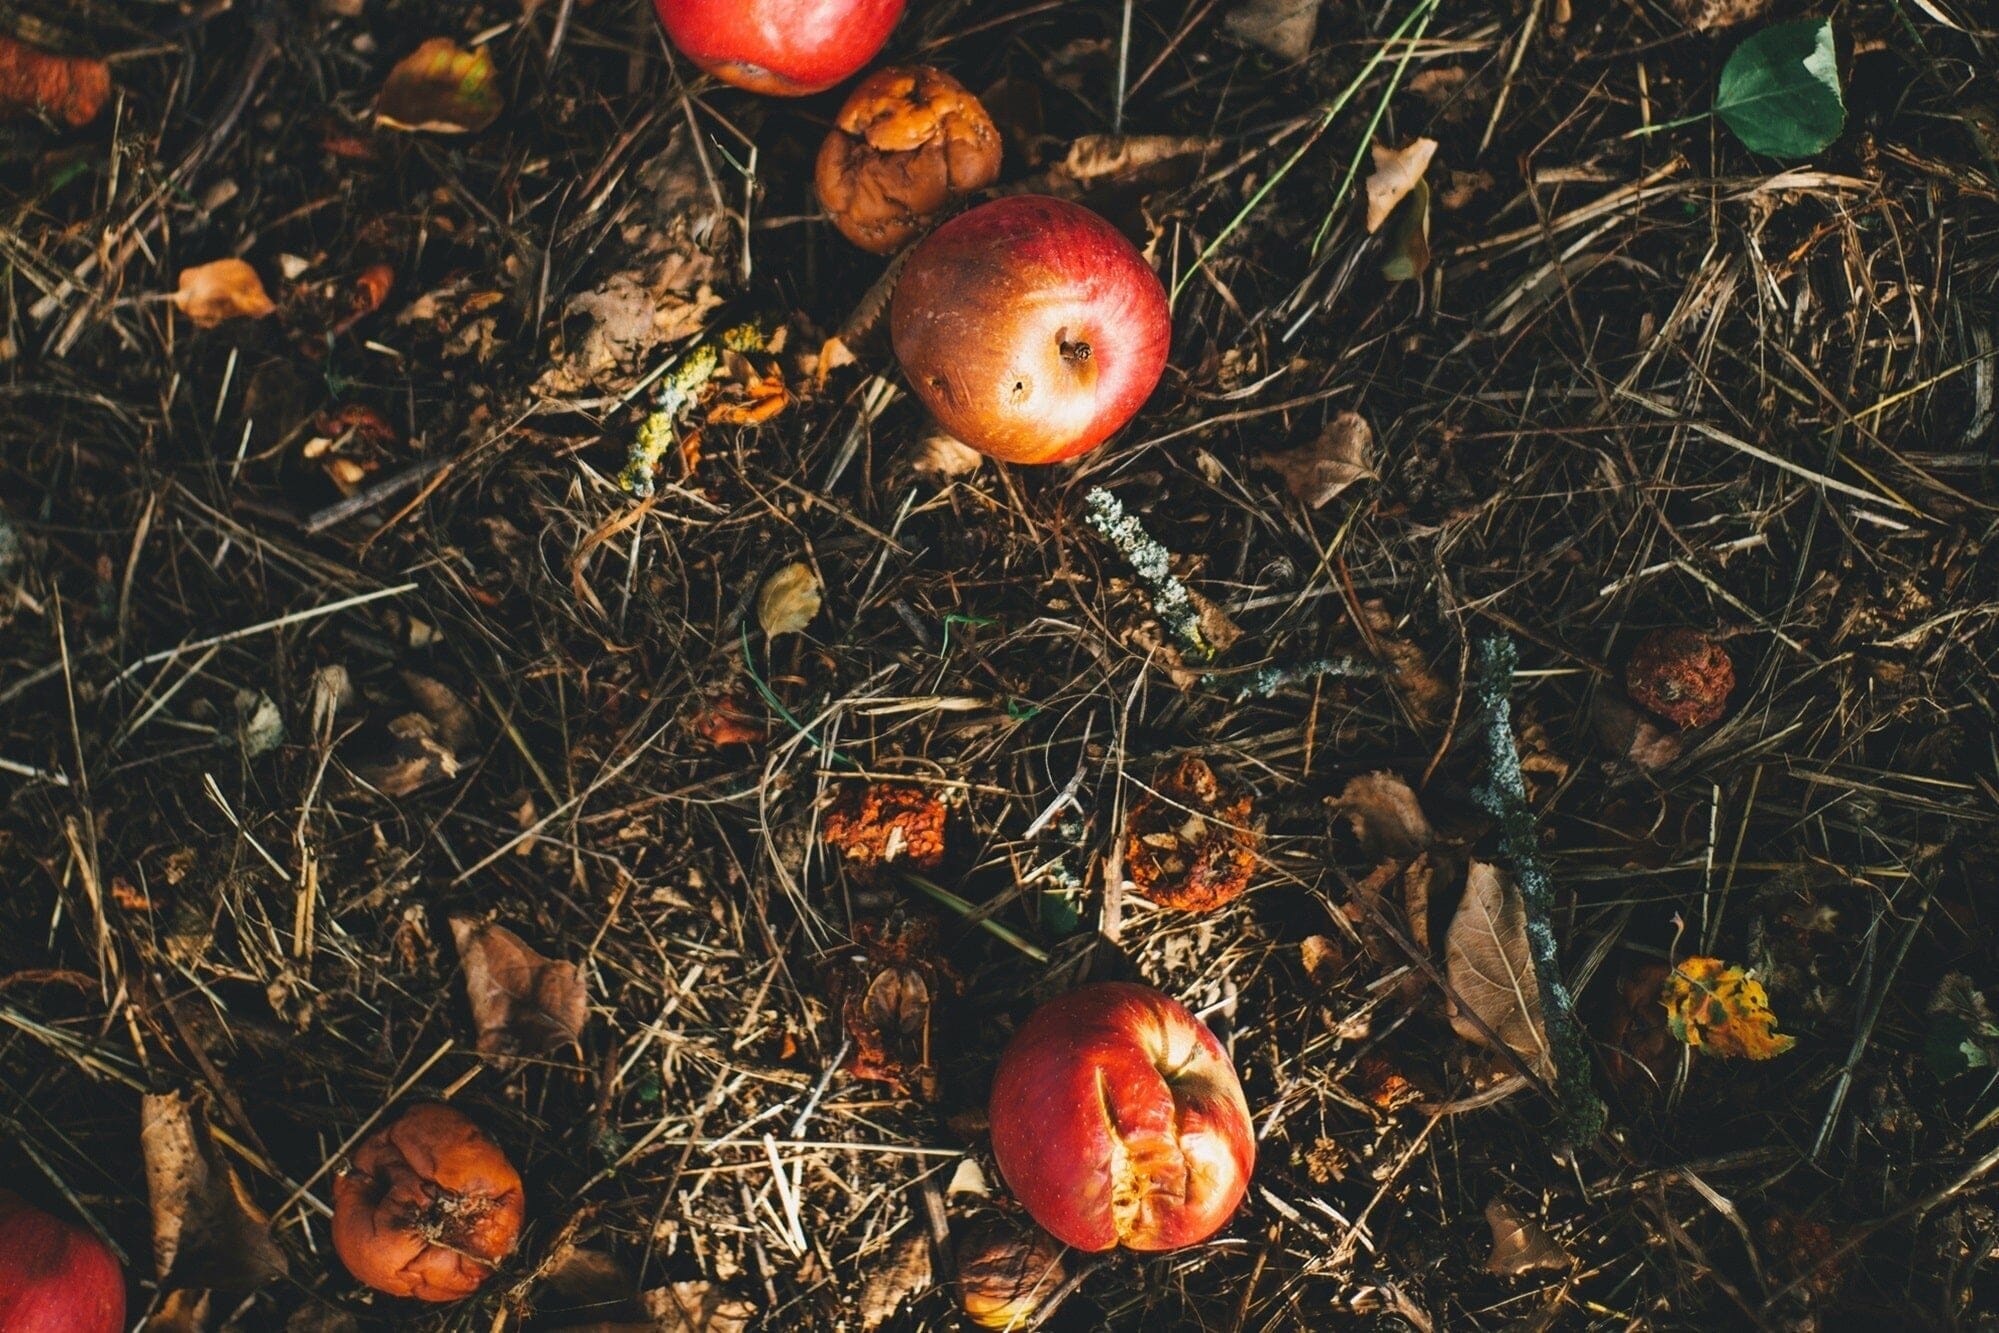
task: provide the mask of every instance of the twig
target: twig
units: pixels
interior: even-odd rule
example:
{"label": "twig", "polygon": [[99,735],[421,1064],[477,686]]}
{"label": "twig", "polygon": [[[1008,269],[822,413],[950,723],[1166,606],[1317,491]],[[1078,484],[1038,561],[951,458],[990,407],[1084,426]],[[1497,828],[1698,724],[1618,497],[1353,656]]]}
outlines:
{"label": "twig", "polygon": [[1170,552],[1149,535],[1138,519],[1126,513],[1119,499],[1100,487],[1093,487],[1085,496],[1087,523],[1126,558],[1151,597],[1154,609],[1169,631],[1199,655],[1211,656],[1216,649],[1204,629],[1201,609],[1184,583],[1172,573]]}
{"label": "twig", "polygon": [[1479,639],[1476,696],[1483,715],[1482,733],[1488,760],[1486,780],[1473,790],[1476,802],[1499,821],[1501,854],[1510,862],[1524,899],[1527,940],[1540,986],[1549,1041],[1557,1064],[1556,1091],[1561,1114],[1572,1143],[1580,1145],[1594,1139],[1603,1127],[1606,1111],[1591,1086],[1589,1053],[1576,1021],[1573,1000],[1563,979],[1553,925],[1555,906],[1554,885],[1538,848],[1535,822],[1512,733],[1510,691],[1518,652],[1511,638],[1495,635]]}

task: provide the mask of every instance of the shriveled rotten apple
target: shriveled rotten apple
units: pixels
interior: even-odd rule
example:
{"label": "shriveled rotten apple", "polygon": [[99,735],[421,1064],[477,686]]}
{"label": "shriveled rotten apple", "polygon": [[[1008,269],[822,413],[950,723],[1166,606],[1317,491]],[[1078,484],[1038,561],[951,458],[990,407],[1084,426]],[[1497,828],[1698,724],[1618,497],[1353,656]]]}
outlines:
{"label": "shriveled rotten apple", "polygon": [[1001,1059],[992,1090],[989,1113],[994,1154],[1006,1183],[1038,1224],[1077,1249],[1161,1251],[1199,1243],[1226,1223],[1244,1196],[1254,1164],[1254,1135],[1240,1083],[1226,1054],[1212,1033],[1185,1007],[1150,986],[1104,981],[1084,986],[1044,1004],[1020,1027]]}
{"label": "shriveled rotten apple", "polygon": [[815,168],[815,191],[835,226],[854,244],[875,254],[891,254],[920,234],[955,201],[992,183],[1000,172],[1002,136],[976,97],[950,76],[929,66],[878,69],[853,89],[820,149]]}
{"label": "shriveled rotten apple", "polygon": [[950,433],[987,455],[1009,462],[1050,463],[1079,455],[1104,441],[1133,417],[1156,385],[1166,363],[1172,327],[1166,292],[1138,250],[1111,224],[1081,205],[1046,196],[1012,196],[981,205],[943,224],[913,250],[899,281],[890,311],[893,347],[916,394]]}
{"label": "shriveled rotten apple", "polygon": [[122,1333],[126,1306],[125,1287],[121,1267],[106,1246],[87,1230],[35,1207],[11,1192],[0,1188],[0,1333]]}
{"label": "shriveled rotten apple", "polygon": [[725,82],[760,94],[800,96],[821,91],[860,71],[882,47],[903,12],[905,0],[653,0],[668,38],[696,65]]}
{"label": "shriveled rotten apple", "polygon": [[473,1293],[514,1248],[524,1217],[522,1181],[498,1144],[465,1115],[445,1105],[418,1104],[359,1144],[349,1166],[334,1181],[333,1245],[356,1279],[387,1294],[435,1302],[455,1301]]}

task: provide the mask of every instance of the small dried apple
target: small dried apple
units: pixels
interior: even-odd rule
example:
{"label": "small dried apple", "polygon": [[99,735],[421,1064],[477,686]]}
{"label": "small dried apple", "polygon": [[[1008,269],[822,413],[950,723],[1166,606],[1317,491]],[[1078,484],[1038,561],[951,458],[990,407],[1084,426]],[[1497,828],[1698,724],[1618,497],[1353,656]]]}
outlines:
{"label": "small dried apple", "polygon": [[835,225],[852,243],[874,254],[891,254],[928,229],[952,203],[990,184],[999,176],[1002,138],[979,100],[952,77],[932,67],[886,67],[870,75],[849,96],[819,152],[815,172],[817,195]]}

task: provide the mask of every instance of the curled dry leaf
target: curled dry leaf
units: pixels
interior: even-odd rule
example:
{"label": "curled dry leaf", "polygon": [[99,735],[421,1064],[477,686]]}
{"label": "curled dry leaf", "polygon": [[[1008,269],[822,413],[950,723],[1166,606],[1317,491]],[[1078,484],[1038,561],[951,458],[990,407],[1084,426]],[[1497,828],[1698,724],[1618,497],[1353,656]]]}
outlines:
{"label": "curled dry leaf", "polygon": [[1663,963],[1647,961],[1628,966],[1617,979],[1614,996],[1600,1025],[1599,1035],[1605,1047],[1605,1065],[1613,1081],[1637,1094],[1661,1090],[1672,1077],[1677,1056],[1671,1040],[1661,1002],[1662,990],[1671,970]]}
{"label": "curled dry leaf", "polygon": [[504,108],[491,55],[485,47],[468,51],[447,37],[428,38],[392,69],[378,96],[375,115],[377,125],[398,130],[443,133],[474,133],[489,127]]}
{"label": "curled dry leaf", "polygon": [[642,1301],[652,1322],[644,1327],[651,1333],[744,1333],[758,1314],[755,1306],[712,1283],[704,1281],[682,1281],[645,1292]]}
{"label": "curled dry leaf", "polygon": [[802,633],[822,607],[822,585],[811,565],[798,560],[779,568],[764,580],[757,597],[757,612],[759,623],[767,636],[773,638],[786,634]]}
{"label": "curled dry leaf", "polygon": [[1258,46],[1280,59],[1289,62],[1301,61],[1310,51],[1316,31],[1321,0],[1245,0],[1227,14],[1224,21],[1228,31],[1242,41]]}
{"label": "curled dry leaf", "polygon": [[1567,1268],[1571,1262],[1571,1256],[1537,1221],[1521,1212],[1503,1198],[1495,1198],[1486,1206],[1485,1217],[1492,1233],[1492,1251],[1485,1265],[1488,1272],[1504,1276],[1521,1276],[1537,1270]]}
{"label": "curled dry leaf", "polygon": [[1350,778],[1337,799],[1329,803],[1333,810],[1347,818],[1364,854],[1375,860],[1409,861],[1435,844],[1436,836],[1412,789],[1401,776],[1383,770]]}
{"label": "curled dry leaf", "polygon": [[1166,164],[1203,156],[1218,147],[1219,140],[1196,136],[1088,134],[1073,140],[1058,171],[1076,184],[1087,184],[1108,177],[1130,176]]}
{"label": "curled dry leaf", "polygon": [[574,963],[546,959],[507,928],[456,915],[449,921],[465,974],[467,995],[475,1021],[478,1051],[486,1055],[542,1055],[579,1047],[581,1032],[587,1017],[587,986]]}
{"label": "curled dry leaf", "polygon": [[287,1273],[286,1258],[269,1233],[268,1217],[255,1204],[232,1165],[218,1152],[199,1105],[179,1093],[145,1094],[140,1101],[140,1135],[152,1216],[155,1274],[176,1289],[248,1291]]}
{"label": "curled dry leaf", "polygon": [[909,462],[912,470],[935,483],[941,483],[976,472],[985,460],[985,456],[939,428],[924,435]]}
{"label": "curled dry leaf", "polygon": [[927,1290],[932,1285],[932,1268],[929,1238],[920,1231],[906,1230],[870,1271],[859,1294],[858,1309],[861,1326],[865,1333],[871,1333],[896,1315],[906,1302]]}
{"label": "curled dry leaf", "polygon": [[1321,432],[1313,443],[1289,450],[1258,455],[1257,462],[1280,473],[1290,494],[1314,510],[1319,509],[1357,481],[1373,477],[1373,432],[1363,417],[1351,411],[1339,413]]}
{"label": "curled dry leaf", "polygon": [[1381,269],[1384,278],[1391,282],[1412,281],[1428,270],[1431,255],[1429,243],[1431,191],[1427,181],[1419,179],[1407,197],[1391,213]]}
{"label": "curled dry leaf", "polygon": [[72,128],[82,127],[97,118],[111,91],[110,68],[102,59],[60,56],[7,36],[0,36],[0,118],[19,116],[43,116]]}
{"label": "curled dry leaf", "polygon": [[1655,772],[1676,762],[1685,751],[1685,741],[1675,732],[1669,732],[1625,699],[1608,690],[1601,690],[1595,696],[1590,707],[1590,720],[1598,742],[1618,761],[1628,763],[1646,772]]}
{"label": "curled dry leaf", "polygon": [[412,707],[356,737],[361,751],[349,763],[355,774],[384,795],[397,799],[434,783],[455,778],[476,752],[476,729],[470,709],[453,690],[433,678],[414,672],[398,673]]}
{"label": "curled dry leaf", "polygon": [[[1540,987],[1529,950],[1524,900],[1511,878],[1496,865],[1476,860],[1470,864],[1464,896],[1448,930],[1445,948],[1447,978],[1455,997],[1449,1016],[1458,1035],[1475,1044],[1490,1045],[1487,1028],[1542,1078],[1553,1081],[1555,1067],[1544,1020]],[[1483,1021],[1483,1028],[1464,1011]]]}
{"label": "curled dry leaf", "polygon": [[1126,815],[1125,868],[1137,892],[1160,907],[1193,912],[1213,911],[1240,896],[1256,873],[1261,836],[1253,826],[1254,813],[1249,793],[1224,786],[1204,759],[1190,755],[1156,779],[1155,790],[1143,793]]}
{"label": "curled dry leaf", "polygon": [[877,782],[865,785],[849,784],[843,788],[827,811],[821,829],[826,844],[838,851],[848,871],[867,874],[892,866],[925,872],[934,869],[945,859],[948,812],[943,804],[928,788],[905,783]]}
{"label": "curled dry leaf", "polygon": [[1438,147],[1437,141],[1420,136],[1407,146],[1397,149],[1378,144],[1372,145],[1373,171],[1366,181],[1366,229],[1369,234],[1377,233],[1398,205],[1416,189]]}
{"label": "curled dry leaf", "polygon": [[768,725],[760,707],[753,705],[745,693],[732,686],[709,693],[686,719],[687,728],[691,734],[717,747],[731,745],[752,745],[764,741],[768,734]]}
{"label": "curled dry leaf", "polygon": [[1766,989],[1747,970],[1707,956],[1683,959],[1665,981],[1661,994],[1670,1033],[1678,1040],[1716,1056],[1764,1060],[1790,1051],[1796,1038],[1776,1032],[1777,1018],[1770,1008]]}
{"label": "curled dry leaf", "polygon": [[1362,603],[1362,615],[1376,651],[1388,670],[1388,675],[1412,720],[1420,726],[1433,726],[1450,715],[1455,691],[1431,669],[1428,655],[1418,646],[1395,630],[1393,617],[1379,599]]}
{"label": "curled dry leaf", "polygon": [[254,267],[241,259],[226,258],[182,270],[178,276],[177,289],[171,300],[198,328],[211,329],[233,318],[261,318],[273,314],[276,308]]}

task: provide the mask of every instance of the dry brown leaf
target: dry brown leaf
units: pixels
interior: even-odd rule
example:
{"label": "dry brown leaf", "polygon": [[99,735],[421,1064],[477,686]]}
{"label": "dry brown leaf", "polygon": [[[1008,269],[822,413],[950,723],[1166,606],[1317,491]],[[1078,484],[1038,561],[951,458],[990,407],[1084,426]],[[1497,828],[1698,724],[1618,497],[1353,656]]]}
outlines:
{"label": "dry brown leaf", "polygon": [[859,1294],[858,1311],[862,1328],[870,1333],[892,1318],[905,1302],[927,1290],[932,1284],[932,1267],[929,1240],[922,1232],[909,1231],[893,1244],[883,1261],[871,1270]]}
{"label": "dry brown leaf", "polygon": [[1420,137],[1405,147],[1397,149],[1378,144],[1372,145],[1373,171],[1366,183],[1366,230],[1370,235],[1379,231],[1397,205],[1417,187],[1438,147],[1437,140]]}
{"label": "dry brown leaf", "polygon": [[102,59],[63,56],[48,52],[8,36],[0,36],[0,119],[22,115],[43,116],[76,129],[96,119],[111,91],[110,68]]}
{"label": "dry brown leaf", "polygon": [[684,1281],[646,1292],[643,1300],[649,1315],[655,1320],[654,1333],[743,1333],[757,1314],[755,1306],[705,1281]]}
{"label": "dry brown leaf", "polygon": [[1394,630],[1394,618],[1378,598],[1362,604],[1362,615],[1379,657],[1388,668],[1389,677],[1414,722],[1423,727],[1433,726],[1450,714],[1455,691],[1439,677],[1431,667],[1427,653]]}
{"label": "dry brown leaf", "polygon": [[1289,450],[1258,455],[1257,462],[1280,473],[1290,494],[1316,511],[1359,480],[1373,478],[1373,432],[1363,417],[1351,411],[1338,414],[1312,443]]}
{"label": "dry brown leaf", "polygon": [[1485,1216],[1492,1232],[1492,1250],[1485,1266],[1488,1272],[1504,1276],[1520,1276],[1536,1270],[1567,1268],[1572,1256],[1536,1222],[1503,1199],[1495,1198],[1486,1206]]}
{"label": "dry brown leaf", "polygon": [[1315,36],[1321,0],[1245,0],[1226,15],[1225,25],[1229,32],[1241,40],[1260,47],[1286,62],[1302,61],[1309,52]]}
{"label": "dry brown leaf", "polygon": [[253,267],[241,259],[226,258],[184,269],[180,272],[172,301],[198,328],[210,329],[232,318],[261,318],[273,314],[276,308]]}
{"label": "dry brown leaf", "polygon": [[1427,181],[1419,179],[1409,194],[1391,214],[1381,269],[1384,279],[1393,282],[1410,281],[1421,277],[1429,267],[1431,255],[1429,243],[1431,191]]}
{"label": "dry brown leaf", "polygon": [[983,455],[942,430],[933,430],[920,441],[910,463],[912,470],[937,484],[976,472],[984,462]]}
{"label": "dry brown leaf", "polygon": [[491,55],[484,46],[469,52],[447,37],[428,38],[392,69],[378,96],[375,115],[377,125],[398,130],[443,133],[476,133],[491,125],[503,108]]}
{"label": "dry brown leaf", "polygon": [[1057,170],[1078,184],[1093,182],[1106,177],[1131,175],[1166,162],[1203,155],[1215,149],[1220,141],[1197,136],[1088,134],[1075,139]]}
{"label": "dry brown leaf", "polygon": [[1594,697],[1590,714],[1592,725],[1600,744],[1620,761],[1626,762],[1646,772],[1654,772],[1672,765],[1684,752],[1687,743],[1683,737],[1660,726],[1621,696],[1607,690],[1600,690]]}
{"label": "dry brown leaf", "polygon": [[156,1275],[178,1289],[248,1291],[287,1273],[285,1256],[270,1236],[267,1216],[257,1207],[232,1166],[219,1152],[198,1106],[180,1093],[142,1095],[140,1117],[141,1143],[151,1207]]}
{"label": "dry brown leaf", "polygon": [[1528,945],[1524,900],[1508,875],[1495,865],[1475,860],[1470,863],[1464,896],[1446,935],[1446,977],[1455,996],[1449,1016],[1458,1035],[1478,1045],[1491,1044],[1484,1030],[1457,1006],[1459,1001],[1537,1074],[1552,1081],[1555,1068],[1545,1026],[1540,989]]}
{"label": "dry brown leaf", "polygon": [[541,1055],[578,1046],[587,1014],[587,987],[575,964],[547,959],[503,926],[456,915],[449,921],[465,973],[467,993],[477,1029],[477,1050],[486,1055]]}
{"label": "dry brown leaf", "polygon": [[349,762],[354,772],[382,794],[396,799],[438,781],[454,778],[475,753],[476,731],[471,711],[454,691],[433,678],[408,671],[399,674],[414,709],[391,717],[381,734],[361,737],[366,751]]}
{"label": "dry brown leaf", "polygon": [[1412,789],[1399,775],[1383,770],[1350,778],[1331,808],[1347,818],[1365,855],[1374,860],[1410,861],[1433,844],[1437,838]]}
{"label": "dry brown leaf", "polygon": [[1772,9],[1772,0],[1669,0],[1668,8],[1690,28],[1703,32],[1762,19]]}
{"label": "dry brown leaf", "polygon": [[760,625],[768,637],[774,638],[785,634],[802,633],[822,607],[822,584],[810,564],[800,561],[781,566],[764,580],[757,597],[757,614]]}

